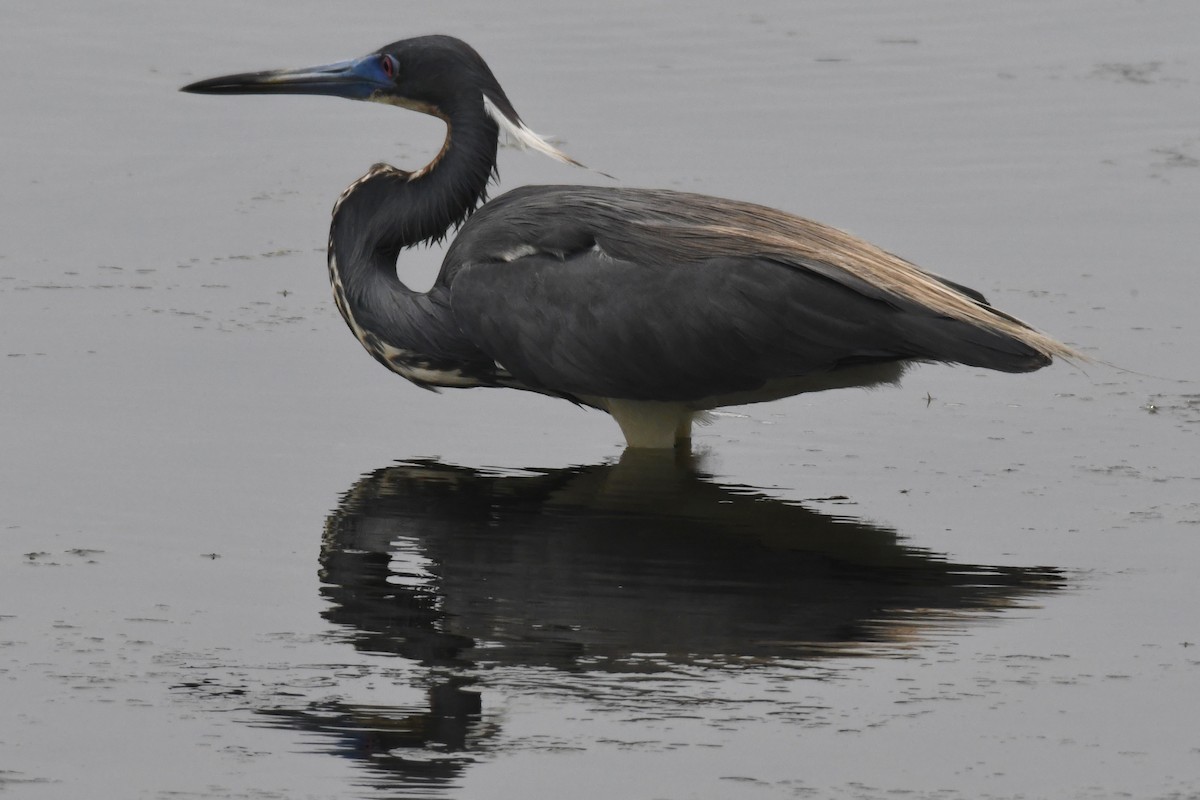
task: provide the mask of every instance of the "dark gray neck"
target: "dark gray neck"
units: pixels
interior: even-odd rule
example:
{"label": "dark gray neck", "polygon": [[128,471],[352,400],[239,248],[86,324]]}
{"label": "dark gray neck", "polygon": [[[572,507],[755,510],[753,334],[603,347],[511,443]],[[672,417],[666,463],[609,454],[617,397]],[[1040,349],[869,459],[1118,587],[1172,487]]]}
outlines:
{"label": "dark gray neck", "polygon": [[450,229],[461,224],[485,198],[487,185],[494,172],[499,129],[477,102],[472,112],[448,115],[448,138],[437,158],[425,168],[412,174],[386,165],[377,165],[345,191],[334,208],[329,245],[329,271],[339,309],[357,338],[382,362],[381,349],[403,350],[418,357],[472,359],[482,355],[462,339],[451,319],[445,289],[440,284],[428,293],[414,292],[401,282],[395,269],[400,250],[444,238]]}
{"label": "dark gray neck", "polygon": [[498,127],[484,112],[480,103],[477,110],[447,118],[447,139],[441,151],[430,164],[421,170],[411,173],[382,164],[377,165],[345,191],[334,208],[329,247],[348,277],[357,266],[376,266],[377,256],[392,260],[385,270],[394,274],[395,259],[401,249],[442,239],[449,229],[462,223],[485,198],[487,185],[495,173]]}

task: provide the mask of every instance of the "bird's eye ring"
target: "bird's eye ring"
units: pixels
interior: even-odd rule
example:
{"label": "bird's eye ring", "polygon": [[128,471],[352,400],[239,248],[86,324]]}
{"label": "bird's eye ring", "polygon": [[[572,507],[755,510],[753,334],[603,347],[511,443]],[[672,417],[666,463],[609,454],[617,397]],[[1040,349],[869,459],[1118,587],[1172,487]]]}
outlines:
{"label": "bird's eye ring", "polygon": [[388,54],[382,54],[380,58],[380,66],[386,76],[390,79],[394,79],[398,76],[399,67],[395,58]]}

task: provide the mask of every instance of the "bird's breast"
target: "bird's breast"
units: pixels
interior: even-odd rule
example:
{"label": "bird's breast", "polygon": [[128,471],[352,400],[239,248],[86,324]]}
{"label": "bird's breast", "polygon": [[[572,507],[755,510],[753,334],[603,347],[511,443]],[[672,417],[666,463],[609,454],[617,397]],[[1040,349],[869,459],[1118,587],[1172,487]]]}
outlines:
{"label": "bird's breast", "polygon": [[329,275],[335,305],[350,330],[366,351],[376,360],[391,371],[424,388],[466,388],[482,386],[503,386],[510,377],[498,364],[481,361],[466,361],[422,352],[416,349],[400,346],[367,327],[356,315],[350,302],[335,258],[330,256]]}

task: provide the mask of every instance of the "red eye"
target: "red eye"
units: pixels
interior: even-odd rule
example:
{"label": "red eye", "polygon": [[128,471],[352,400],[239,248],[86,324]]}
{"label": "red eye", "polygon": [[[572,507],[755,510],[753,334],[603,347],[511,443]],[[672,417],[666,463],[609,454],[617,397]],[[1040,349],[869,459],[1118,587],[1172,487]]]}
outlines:
{"label": "red eye", "polygon": [[391,55],[383,54],[380,59],[380,65],[386,76],[390,79],[396,79],[398,72],[398,64],[395,58]]}

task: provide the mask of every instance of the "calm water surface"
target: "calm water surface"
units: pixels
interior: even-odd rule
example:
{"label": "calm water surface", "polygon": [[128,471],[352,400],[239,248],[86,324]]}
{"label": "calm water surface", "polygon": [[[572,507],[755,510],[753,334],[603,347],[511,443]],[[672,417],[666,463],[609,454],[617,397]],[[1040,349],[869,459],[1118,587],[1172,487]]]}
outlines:
{"label": "calm water surface", "polygon": [[[776,798],[1175,798],[1200,796],[1200,631],[1194,573],[1200,558],[1200,329],[1195,320],[1200,192],[1200,8],[1187,0],[979,3],[542,4],[525,1],[504,6],[290,5],[10,4],[0,11],[3,80],[0,292],[0,795],[17,797],[260,798]],[[439,123],[392,109],[319,98],[205,98],[178,94],[177,86],[209,75],[351,57],[407,34],[453,32],[486,56],[526,122],[623,185],[667,186],[755,200],[836,224],[963,283],[1107,363],[1014,376],[928,366],[895,391],[832,393],[731,410],[699,433],[694,458],[624,456],[612,421],[561,402],[503,392],[421,393],[370,362],[331,307],[322,259],[330,206],[343,187],[378,159],[419,167],[441,146]],[[605,179],[506,148],[501,186]],[[440,251],[405,253],[401,273],[416,287],[432,281]]]}

